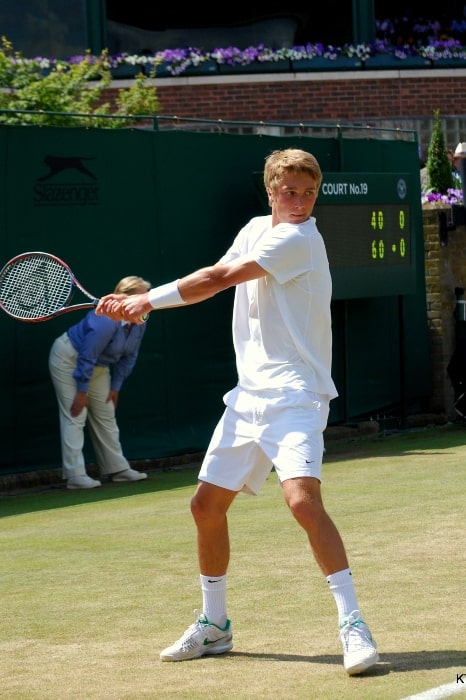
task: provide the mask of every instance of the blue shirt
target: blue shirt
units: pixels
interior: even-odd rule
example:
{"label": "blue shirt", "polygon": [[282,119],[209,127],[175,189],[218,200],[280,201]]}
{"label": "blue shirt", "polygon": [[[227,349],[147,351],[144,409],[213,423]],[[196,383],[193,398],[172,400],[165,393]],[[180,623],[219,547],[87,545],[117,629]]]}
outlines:
{"label": "blue shirt", "polygon": [[67,330],[68,336],[77,353],[77,365],[73,375],[76,382],[78,391],[87,391],[92,374],[96,365],[111,368],[111,390],[120,391],[122,384],[131,372],[137,359],[142,339],[146,329],[146,324],[124,324],[112,320],[105,316],[97,316],[93,309],[79,322]]}

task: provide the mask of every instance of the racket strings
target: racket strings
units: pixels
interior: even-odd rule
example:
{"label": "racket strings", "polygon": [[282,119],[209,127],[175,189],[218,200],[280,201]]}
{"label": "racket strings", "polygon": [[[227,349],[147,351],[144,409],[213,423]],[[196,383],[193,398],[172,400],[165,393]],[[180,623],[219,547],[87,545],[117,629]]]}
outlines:
{"label": "racket strings", "polygon": [[35,319],[49,316],[63,307],[69,299],[73,289],[72,281],[68,271],[60,262],[45,255],[37,254],[17,260],[4,270],[0,284],[0,303],[6,312],[17,318]]}

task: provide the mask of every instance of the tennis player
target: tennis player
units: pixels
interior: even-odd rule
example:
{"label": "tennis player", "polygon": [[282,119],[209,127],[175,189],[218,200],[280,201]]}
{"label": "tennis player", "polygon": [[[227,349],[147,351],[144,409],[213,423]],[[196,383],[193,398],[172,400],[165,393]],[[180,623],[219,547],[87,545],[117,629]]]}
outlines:
{"label": "tennis player", "polygon": [[231,287],[236,286],[233,314],[233,336],[239,383],[224,396],[225,410],[216,427],[201,467],[197,486],[190,505],[196,527],[202,610],[180,639],[160,653],[161,661],[180,661],[227,652],[233,648],[232,624],[227,615],[227,574],[230,552],[227,512],[238,493],[258,494],[273,466],[282,486],[284,499],[296,521],[306,532],[314,558],[324,575],[335,600],[344,655],[344,667],[349,675],[359,674],[373,667],[379,659],[376,645],[361,615],[344,545],[336,527],[324,508],[321,492],[323,444],[323,432],[327,424],[330,400],[338,395],[331,377],[332,336],[330,307],[332,286],[325,246],[312,214],[323,176],[316,157],[298,148],[273,151],[265,161],[264,182],[272,215],[255,217],[243,227],[224,256],[213,266],[202,268],[180,279],[131,297],[111,294],[102,298],[96,311],[117,320],[136,322],[149,311],[201,302]]}

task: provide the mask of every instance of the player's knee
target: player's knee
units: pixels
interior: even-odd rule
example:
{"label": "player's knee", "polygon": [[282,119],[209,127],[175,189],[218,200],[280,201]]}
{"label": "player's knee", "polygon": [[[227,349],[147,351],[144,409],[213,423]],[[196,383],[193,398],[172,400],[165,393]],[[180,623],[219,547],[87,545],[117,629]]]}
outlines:
{"label": "player's knee", "polygon": [[323,511],[322,503],[317,500],[306,498],[299,498],[292,499],[288,502],[288,506],[294,518],[306,531],[313,523],[317,523],[321,518]]}
{"label": "player's knee", "polygon": [[190,505],[191,509],[191,513],[196,523],[206,522],[210,521],[213,517],[212,509],[209,503],[206,499],[201,497],[197,492],[192,497]]}
{"label": "player's knee", "polygon": [[201,496],[197,491],[191,499],[191,513],[197,525],[210,525],[215,526],[215,522],[222,523],[225,517],[225,511],[209,499]]}

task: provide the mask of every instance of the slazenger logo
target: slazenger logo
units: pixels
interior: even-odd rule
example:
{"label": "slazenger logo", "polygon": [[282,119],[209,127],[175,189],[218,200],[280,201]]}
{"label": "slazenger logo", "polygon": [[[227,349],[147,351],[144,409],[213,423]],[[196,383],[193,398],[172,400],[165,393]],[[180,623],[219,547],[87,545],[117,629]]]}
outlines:
{"label": "slazenger logo", "polygon": [[[95,158],[72,156],[64,156],[46,155],[43,162],[47,167],[47,172],[38,177],[33,189],[33,201],[35,206],[78,206],[97,205],[99,188],[96,183],[97,179],[86,162],[91,161]],[[67,178],[73,177],[72,181],[63,182],[63,172]],[[58,182],[54,179],[61,175]]]}

